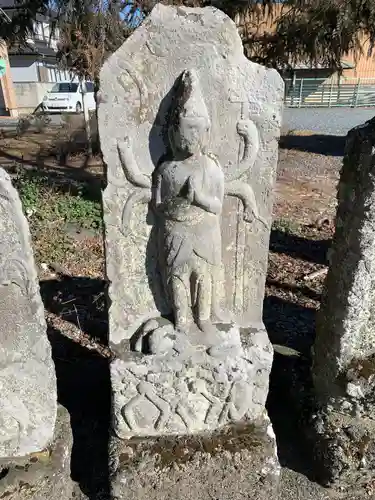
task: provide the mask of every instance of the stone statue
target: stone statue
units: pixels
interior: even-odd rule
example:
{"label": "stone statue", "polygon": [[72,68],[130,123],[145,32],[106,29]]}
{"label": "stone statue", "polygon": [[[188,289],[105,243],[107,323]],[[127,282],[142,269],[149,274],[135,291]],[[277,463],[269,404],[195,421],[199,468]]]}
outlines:
{"label": "stone statue", "polygon": [[[225,181],[223,170],[218,160],[207,151],[211,125],[209,115],[202,94],[198,77],[194,70],[183,71],[177,83],[168,122],[169,153],[159,163],[151,178],[142,173],[135,160],[129,138],[118,144],[119,154],[126,178],[135,186],[141,188],[129,196],[123,212],[123,225],[127,227],[134,202],[150,202],[155,213],[158,233],[159,254],[164,293],[168,296],[173,316],[173,325],[152,321],[143,327],[143,333],[153,331],[154,338],[159,335],[160,339],[173,332],[204,336],[203,341],[210,342],[216,334],[215,321],[223,321],[224,316],[216,303],[218,278],[221,265],[221,213],[225,195],[237,197],[243,202],[245,220],[251,222],[255,219],[268,226],[259,216],[252,187],[238,179]],[[240,163],[246,172],[251,166],[257,155],[259,144],[257,128],[251,120],[242,120],[237,123],[237,131],[244,140],[244,152]]]}
{"label": "stone statue", "polygon": [[[103,193],[103,207],[109,306],[109,342],[113,355],[109,365],[111,384],[111,427],[109,441],[109,480],[112,496],[121,499],[137,495],[141,481],[141,495],[154,500],[166,491],[170,497],[179,497],[178,483],[185,482],[185,490],[208,500],[223,481],[230,485],[217,496],[229,496],[239,478],[246,477],[240,490],[252,498],[265,496],[267,476],[276,484],[280,473],[275,439],[266,409],[273,352],[262,318],[268,256],[273,187],[276,177],[278,144],[284,92],[283,80],[276,71],[258,65],[246,59],[236,24],[217,8],[195,9],[158,3],[147,19],[104,64],[100,76],[101,95],[98,101],[98,121],[107,185]],[[188,449],[188,455],[172,487],[170,477],[176,453],[162,453],[164,476],[154,472],[160,462],[160,439],[163,435],[162,448],[173,450]],[[237,435],[251,446],[233,446],[233,454],[225,445],[229,440],[234,443]],[[202,438],[207,444],[207,453],[201,448]],[[212,453],[212,442],[218,452]]]}
{"label": "stone statue", "polygon": [[20,198],[7,173],[0,167],[0,295],[1,307],[0,344],[0,455],[5,467],[8,458],[12,463],[16,457],[25,457],[46,449],[51,445],[54,435],[57,407],[56,378],[47,331],[36,268],[32,251],[30,234],[28,224],[23,212]]}

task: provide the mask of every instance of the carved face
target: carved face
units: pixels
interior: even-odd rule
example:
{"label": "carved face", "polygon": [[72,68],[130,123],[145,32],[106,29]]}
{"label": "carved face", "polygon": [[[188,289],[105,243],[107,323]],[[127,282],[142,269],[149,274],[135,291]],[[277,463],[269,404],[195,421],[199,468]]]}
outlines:
{"label": "carved face", "polygon": [[207,146],[209,137],[210,125],[206,119],[198,117],[190,118],[180,117],[179,127],[171,129],[171,141],[173,149],[183,152],[190,155],[198,153],[202,151]]}

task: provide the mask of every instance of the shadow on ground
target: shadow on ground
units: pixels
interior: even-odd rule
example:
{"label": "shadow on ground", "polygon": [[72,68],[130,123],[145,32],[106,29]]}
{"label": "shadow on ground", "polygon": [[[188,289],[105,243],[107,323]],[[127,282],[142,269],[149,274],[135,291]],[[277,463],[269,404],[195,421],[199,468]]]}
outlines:
{"label": "shadow on ground", "polygon": [[321,134],[305,135],[297,135],[289,134],[281,137],[279,145],[281,149],[296,150],[329,156],[344,156],[344,151],[346,138],[345,136],[325,135]]}
{"label": "shadow on ground", "polygon": [[[108,469],[108,445],[111,408],[111,391],[109,367],[109,359],[96,352],[83,347],[60,333],[57,329],[49,327],[48,333],[57,375],[58,402],[69,411],[73,436],[73,446],[71,460],[71,478],[79,484],[82,491],[90,500],[107,499],[110,491]],[[93,304],[96,298],[104,289],[104,282],[100,280],[80,279],[65,279],[45,282],[41,282],[41,289],[46,309],[57,314],[63,313],[66,300],[74,300],[81,312],[79,324],[84,332],[93,334],[95,339],[107,344],[108,336],[105,321],[107,311]],[[76,324],[78,316],[73,315],[64,319]],[[87,312],[86,317],[81,313],[86,303]]]}
{"label": "shadow on ground", "polygon": [[314,340],[315,326],[315,310],[285,301],[277,297],[271,296],[264,300],[264,321],[272,343],[288,347],[296,351],[297,355],[275,353],[270,382],[270,386],[267,407],[274,429],[277,438],[278,452],[281,465],[304,475],[311,480],[316,481],[311,455],[305,441],[303,427],[308,418],[312,391],[312,384],[310,372],[311,362],[311,349]]}
{"label": "shadow on ground", "polygon": [[47,280],[40,283],[41,293],[45,309],[59,316],[65,321],[70,322],[76,326],[85,334],[90,336],[94,340],[104,346],[108,346],[108,313],[106,301],[106,282],[100,279],[96,279],[81,277],[62,277],[61,279],[51,280]]}
{"label": "shadow on ground", "polygon": [[271,233],[270,244],[270,251],[278,253],[284,253],[292,257],[294,257],[318,264],[327,264],[326,260],[327,252],[331,244],[331,239],[315,240],[309,239],[302,236],[295,235],[275,229],[273,229]]}

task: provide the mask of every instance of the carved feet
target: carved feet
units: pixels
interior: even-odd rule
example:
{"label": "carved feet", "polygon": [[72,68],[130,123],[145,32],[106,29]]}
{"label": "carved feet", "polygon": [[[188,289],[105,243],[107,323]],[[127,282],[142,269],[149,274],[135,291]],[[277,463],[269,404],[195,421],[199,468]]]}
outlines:
{"label": "carved feet", "polygon": [[216,325],[209,320],[202,320],[192,324],[184,328],[176,326],[166,318],[159,317],[148,320],[138,330],[131,341],[132,349],[137,352],[150,355],[163,355],[170,352],[182,353],[186,350],[202,346],[208,349],[218,348],[226,342],[226,334],[231,325],[221,325],[224,330],[219,330]]}
{"label": "carved feet", "polygon": [[151,319],[141,326],[141,328],[137,331],[133,340],[133,350],[140,353],[147,354],[161,355],[166,353],[172,351],[176,340],[175,330],[173,324],[165,318],[160,317],[160,318]]}

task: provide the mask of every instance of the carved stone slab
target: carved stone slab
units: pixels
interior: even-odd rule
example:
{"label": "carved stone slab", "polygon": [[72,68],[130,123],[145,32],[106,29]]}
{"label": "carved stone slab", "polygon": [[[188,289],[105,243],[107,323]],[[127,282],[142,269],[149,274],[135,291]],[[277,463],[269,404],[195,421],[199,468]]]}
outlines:
{"label": "carved stone slab", "polygon": [[[279,134],[284,84],[278,73],[255,64],[244,58],[242,44],[234,23],[220,11],[214,8],[194,9],[157,5],[142,26],[107,60],[102,69],[98,113],[101,145],[107,169],[108,185],[103,196],[106,233],[107,273],[110,283],[110,342],[116,345],[129,340],[147,319],[170,314],[158,267],[159,251],[154,215],[147,203],[146,185],[168,149],[168,127],[175,94],[174,85],[184,72],[193,70],[199,80],[203,113],[209,117],[210,135],[207,150],[218,160],[227,184],[235,180],[240,188],[251,188],[258,217],[250,222],[244,220],[243,203],[236,197],[225,197],[221,215],[222,258],[221,277],[222,286],[216,295],[222,307],[240,327],[261,323],[271,219],[272,193],[277,161],[277,141]],[[125,175],[118,148],[126,139],[130,141],[133,158],[141,174],[137,178]],[[243,121],[249,123],[247,144],[240,133]],[[126,228],[123,223],[125,204],[128,222]]]}
{"label": "carved stone slab", "polygon": [[54,366],[51,355],[51,349],[47,338],[43,304],[41,299],[31,246],[28,224],[23,214],[20,200],[16,191],[12,186],[9,176],[0,168],[0,247],[1,251],[0,276],[0,384],[1,391],[0,404],[0,458],[25,455],[45,449],[50,443],[53,437],[57,404],[56,383]]}
{"label": "carved stone slab", "polygon": [[[325,402],[343,395],[359,400],[365,395],[373,398],[374,386],[366,389],[357,385],[352,373],[347,380],[346,395],[337,390],[337,385],[345,387],[343,381],[349,372],[364,360],[373,358],[375,351],[375,298],[374,294],[375,228],[375,119],[364,124],[351,130],[348,134],[346,144],[346,152],[340,177],[335,231],[330,258],[331,263],[327,277],[317,324],[316,338],[314,347],[315,355],[313,371],[316,391],[320,399]],[[373,375],[367,380],[373,383]]]}
{"label": "carved stone slab", "polygon": [[110,282],[110,343],[117,357],[111,363],[113,426],[118,438],[195,434],[226,427],[230,424],[248,425],[257,420],[264,422],[266,400],[273,353],[262,320],[262,311],[271,220],[271,194],[275,177],[284,83],[278,73],[249,62],[244,56],[242,44],[234,23],[216,8],[194,9],[157,5],[142,25],[105,64],[101,72],[101,94],[99,98],[99,127],[102,149],[107,167],[108,185],[103,195],[106,233],[107,274]]}
{"label": "carved stone slab", "polygon": [[335,233],[333,238],[330,265],[322,297],[321,309],[317,318],[316,337],[314,347],[313,379],[318,408],[312,422],[310,439],[312,443],[317,466],[325,482],[337,485],[344,495],[355,483],[359,498],[364,498],[375,479],[375,286],[375,118],[351,130],[347,135],[345,153],[338,189]]}
{"label": "carved stone slab", "polygon": [[135,436],[189,434],[216,429],[238,421],[254,421],[263,417],[273,356],[273,351],[265,330],[242,332],[245,342],[241,344],[240,331],[235,326],[228,332],[223,332],[224,344],[209,349],[189,346],[188,340],[180,341],[179,352],[163,356],[136,356],[127,360],[117,359],[111,365],[113,400],[114,429],[118,437],[125,439]]}

